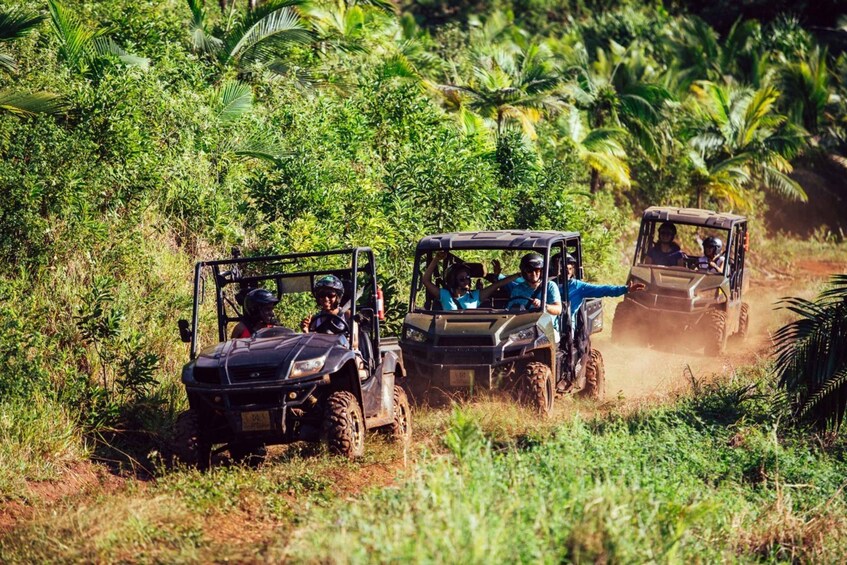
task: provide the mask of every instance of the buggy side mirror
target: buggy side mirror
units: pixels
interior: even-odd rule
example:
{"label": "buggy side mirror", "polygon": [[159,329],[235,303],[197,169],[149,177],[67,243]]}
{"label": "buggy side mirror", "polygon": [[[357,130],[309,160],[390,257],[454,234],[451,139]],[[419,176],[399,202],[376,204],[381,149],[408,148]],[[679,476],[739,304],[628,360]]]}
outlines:
{"label": "buggy side mirror", "polygon": [[374,316],[374,309],[370,308],[360,308],[357,312],[356,317],[356,321],[359,323],[373,324],[372,323]]}
{"label": "buggy side mirror", "polygon": [[181,319],[177,321],[178,325],[181,341],[187,343],[191,343],[192,333],[188,320]]}

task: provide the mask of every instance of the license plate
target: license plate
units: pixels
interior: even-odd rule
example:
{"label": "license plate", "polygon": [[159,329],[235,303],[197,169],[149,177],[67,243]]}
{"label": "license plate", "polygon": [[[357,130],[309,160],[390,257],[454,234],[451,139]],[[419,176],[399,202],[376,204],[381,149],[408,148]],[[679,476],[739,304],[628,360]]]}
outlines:
{"label": "license plate", "polygon": [[451,369],[449,372],[449,382],[451,386],[469,386],[473,383],[474,377],[474,369]]}
{"label": "license plate", "polygon": [[270,412],[266,411],[256,411],[254,412],[245,412],[241,413],[242,427],[242,431],[266,431],[271,429]]}

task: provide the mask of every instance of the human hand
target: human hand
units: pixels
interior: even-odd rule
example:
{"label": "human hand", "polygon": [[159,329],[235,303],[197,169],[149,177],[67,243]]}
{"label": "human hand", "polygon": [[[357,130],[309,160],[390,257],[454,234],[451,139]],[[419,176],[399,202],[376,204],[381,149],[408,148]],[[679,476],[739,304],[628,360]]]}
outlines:
{"label": "human hand", "polygon": [[305,333],[308,333],[308,330],[312,320],[312,315],[307,316],[301,320],[300,325],[301,330]]}
{"label": "human hand", "polygon": [[440,261],[446,258],[448,254],[445,250],[441,250],[437,252],[436,253],[434,257],[436,260]]}
{"label": "human hand", "polygon": [[492,272],[494,275],[499,277],[502,271],[502,267],[500,261],[496,259],[495,259],[493,260],[492,261]]}
{"label": "human hand", "polygon": [[541,304],[541,300],[537,298],[535,298],[531,301],[533,309],[534,308],[540,308]]}
{"label": "human hand", "polygon": [[627,285],[627,292],[640,291],[647,289],[644,283],[633,281],[635,280],[630,280]]}

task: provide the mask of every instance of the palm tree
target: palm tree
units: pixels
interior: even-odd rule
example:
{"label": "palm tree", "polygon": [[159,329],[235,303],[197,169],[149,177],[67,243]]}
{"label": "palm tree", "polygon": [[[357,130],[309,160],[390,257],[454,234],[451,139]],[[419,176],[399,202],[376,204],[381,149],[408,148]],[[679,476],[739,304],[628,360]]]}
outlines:
{"label": "palm tree", "polygon": [[680,96],[687,92],[693,83],[700,81],[717,81],[731,80],[758,88],[766,83],[769,72],[769,55],[762,47],[761,26],[754,20],[737,20],[724,38],[720,38],[713,28],[696,16],[688,16],[679,20],[666,34],[666,43],[671,55],[667,82]]}
{"label": "palm tree", "polygon": [[480,55],[473,66],[473,77],[465,84],[429,85],[441,94],[450,109],[459,111],[464,120],[468,118],[467,110],[494,125],[496,137],[500,137],[506,124],[512,121],[518,121],[526,135],[535,137],[534,124],[546,113],[552,113],[562,108],[564,103],[554,94],[559,82],[559,77],[554,68],[547,49],[531,44],[527,49],[508,50],[501,48],[493,49],[493,55]]}
{"label": "palm tree", "polygon": [[[594,62],[590,64],[585,53],[577,54],[577,63],[571,66],[567,72],[575,79],[565,85],[563,92],[579,108],[586,112],[589,128],[597,132],[609,128],[626,131],[653,162],[661,161],[665,144],[669,141],[669,132],[661,126],[663,105],[671,98],[670,93],[654,81],[656,77],[649,70],[652,66],[646,59],[640,47],[635,44],[626,49],[612,41],[609,53],[599,48]],[[599,169],[592,169],[591,192],[596,194],[601,184],[601,177]]]}
{"label": "palm tree", "polygon": [[[64,106],[59,95],[47,92],[24,93],[9,89],[0,89],[0,110],[23,116],[41,113],[57,113],[63,110]],[[44,17],[20,8],[13,8],[6,10],[0,11],[0,43],[10,42],[24,37],[43,21]],[[12,73],[17,70],[16,61],[9,55],[0,51],[0,69]]]}
{"label": "palm tree", "polygon": [[80,21],[74,13],[64,7],[56,0],[48,0],[48,6],[52,28],[60,44],[59,54],[71,68],[83,75],[97,72],[99,60],[103,58],[114,57],[129,66],[135,66],[145,69],[149,67],[149,59],[127,53],[116,43],[108,37],[109,29],[105,28],[89,28]]}
{"label": "palm tree", "polygon": [[595,128],[587,127],[577,107],[570,107],[555,123],[559,135],[544,140],[550,147],[554,156],[561,158],[562,151],[576,151],[578,157],[589,167],[592,183],[604,178],[621,186],[630,187],[630,171],[626,161],[626,153],[623,143],[628,134],[624,129],[612,127]]}
{"label": "palm tree", "polygon": [[686,125],[688,142],[696,153],[695,166],[700,162],[699,171],[716,173],[719,177],[696,185],[698,206],[702,205],[703,190],[707,195],[717,198],[725,197],[720,190],[710,192],[710,188],[721,187],[721,190],[732,190],[735,196],[744,198],[738,189],[745,184],[776,191],[786,198],[803,201],[807,198],[801,186],[787,175],[793,170],[789,159],[794,158],[805,145],[805,136],[783,116],[776,113],[775,104],[780,94],[774,87],[765,87],[755,90],[700,81],[692,85],[692,120]]}
{"label": "palm tree", "polygon": [[796,123],[801,125],[812,134],[817,134],[825,118],[825,113],[830,97],[829,73],[827,65],[827,50],[816,47],[809,54],[807,59],[783,65],[777,72],[777,80],[781,93],[780,102],[787,111],[787,115]]}
{"label": "palm tree", "polygon": [[287,68],[279,62],[283,49],[290,44],[308,42],[313,35],[306,29],[297,13],[290,7],[302,3],[302,0],[272,0],[250,11],[242,18],[229,18],[225,27],[219,37],[215,36],[209,28],[208,18],[204,6],[204,0],[186,0],[193,16],[190,26],[193,49],[211,55],[221,68],[232,67],[243,69],[252,65],[258,65],[275,72],[283,72]]}
{"label": "palm tree", "polygon": [[780,328],[774,335],[776,346],[776,370],[780,384],[791,396],[796,416],[822,427],[828,426],[837,429],[843,421],[847,407],[847,275],[836,275],[831,278],[831,288],[820,295],[814,302],[798,298],[790,298],[783,301],[787,309],[799,315],[799,319]]}

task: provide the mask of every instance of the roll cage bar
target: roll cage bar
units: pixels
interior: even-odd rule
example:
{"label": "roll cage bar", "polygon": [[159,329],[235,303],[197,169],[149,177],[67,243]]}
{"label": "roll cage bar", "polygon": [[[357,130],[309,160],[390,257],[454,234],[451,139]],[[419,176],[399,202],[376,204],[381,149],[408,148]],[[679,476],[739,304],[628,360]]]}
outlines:
{"label": "roll cage bar", "polygon": [[[240,314],[240,305],[234,303],[224,292],[230,285],[238,285],[238,294],[244,295],[264,281],[274,281],[277,299],[289,294],[311,291],[315,277],[330,274],[338,276],[345,282],[345,295],[341,301],[349,300],[351,319],[355,319],[357,312],[356,300],[359,295],[357,273],[367,273],[370,281],[361,289],[362,293],[369,291],[372,300],[376,301],[377,291],[374,255],[370,247],[358,247],[339,250],[297,253],[251,257],[241,257],[235,249],[231,259],[203,261],[194,264],[194,294],[191,324],[185,330],[190,333],[190,359],[197,357],[198,342],[197,338],[199,314],[199,306],[204,302],[206,279],[211,273],[215,286],[216,310],[219,342],[227,341],[226,329],[229,323],[241,321],[241,317],[228,316],[226,308],[227,304]],[[350,268],[341,269],[285,270],[286,266],[295,267],[298,259],[351,255]],[[272,268],[268,273],[242,275],[242,267],[248,265],[259,265]],[[379,319],[375,316],[371,316],[374,330],[372,338],[374,347],[379,347]],[[372,309],[377,310],[375,302]]]}

